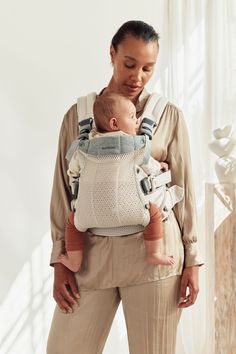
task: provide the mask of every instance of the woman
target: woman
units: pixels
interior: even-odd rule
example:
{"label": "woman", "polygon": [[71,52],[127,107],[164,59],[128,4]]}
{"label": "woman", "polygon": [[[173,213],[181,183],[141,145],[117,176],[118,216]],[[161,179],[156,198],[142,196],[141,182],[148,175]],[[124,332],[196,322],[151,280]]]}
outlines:
{"label": "woman", "polygon": [[[68,167],[64,157],[71,143],[77,136],[78,119],[76,105],[73,105],[65,115],[60,134],[59,147],[55,171],[51,205],[51,213],[53,248],[51,262],[54,266],[54,298],[57,303],[48,342],[48,354],[101,354],[120,300],[122,301],[128,333],[129,349],[131,354],[175,354],[176,330],[182,308],[192,305],[196,300],[198,292],[198,266],[202,264],[197,253],[197,244],[195,216],[195,206],[189,152],[188,137],[182,114],[175,106],[169,103],[163,113],[152,143],[152,156],[159,161],[166,161],[172,172],[172,183],[183,187],[185,191],[184,200],[178,204],[165,223],[165,253],[173,255],[176,261],[172,267],[154,266],[146,263],[143,237],[142,233],[112,237],[94,235],[90,232],[86,236],[86,248],[82,267],[80,273],[74,274],[61,264],[57,263],[58,256],[64,251],[64,229],[70,209],[71,195],[66,172]],[[138,118],[142,113],[149,95],[145,88],[153,73],[159,49],[158,35],[152,27],[140,21],[129,21],[121,26],[113,38],[110,49],[111,60],[113,67],[113,75],[107,87],[101,91],[100,95],[113,91],[125,95],[135,104]]]}

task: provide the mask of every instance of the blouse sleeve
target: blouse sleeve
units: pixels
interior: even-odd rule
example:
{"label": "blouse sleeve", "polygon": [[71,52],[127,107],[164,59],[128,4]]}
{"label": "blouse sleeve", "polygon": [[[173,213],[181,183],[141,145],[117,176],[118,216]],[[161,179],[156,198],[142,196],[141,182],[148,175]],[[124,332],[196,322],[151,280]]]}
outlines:
{"label": "blouse sleeve", "polygon": [[190,155],[189,140],[187,129],[182,112],[176,108],[176,123],[171,141],[168,150],[167,162],[169,162],[169,167],[171,171],[172,183],[184,188],[184,199],[173,208],[181,231],[185,252],[185,267],[196,265],[202,265],[203,263],[198,251],[197,238],[196,206],[195,199]]}
{"label": "blouse sleeve", "polygon": [[50,264],[56,263],[59,255],[65,250],[64,239],[65,226],[70,210],[72,196],[69,183],[69,177],[67,173],[68,167],[68,163],[65,157],[68,150],[72,142],[77,137],[77,116],[76,105],[73,105],[64,117],[60,131],[59,138],[57,155],[54,173],[53,184],[51,196],[50,211],[51,235],[53,243]]}

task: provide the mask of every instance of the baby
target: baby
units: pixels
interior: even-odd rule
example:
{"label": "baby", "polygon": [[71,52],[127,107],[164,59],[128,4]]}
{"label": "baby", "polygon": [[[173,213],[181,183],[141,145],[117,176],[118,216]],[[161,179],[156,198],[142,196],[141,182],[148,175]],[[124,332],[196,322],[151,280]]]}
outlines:
{"label": "baby", "polygon": [[[136,116],[136,109],[134,105],[130,100],[123,96],[115,93],[111,93],[102,96],[98,96],[94,104],[94,118],[97,132],[92,138],[99,138],[100,136],[116,134],[122,134],[137,135],[141,121]],[[150,223],[144,228],[144,238],[147,257],[147,263],[152,264],[172,265],[175,262],[173,257],[162,254],[162,244],[163,232],[162,217],[160,211],[154,203],[149,203]],[[70,212],[65,233],[65,241],[66,253],[59,256],[58,261],[63,264],[71,270],[75,272],[79,271],[82,262],[83,252],[83,241],[84,233],[77,230],[74,224],[74,212]],[[165,163],[156,161],[151,156],[147,164],[143,168],[145,172],[148,170],[148,174],[158,175],[163,171],[167,171],[169,166]],[[78,163],[73,155],[69,165],[68,175],[74,179],[78,173],[79,168]]]}

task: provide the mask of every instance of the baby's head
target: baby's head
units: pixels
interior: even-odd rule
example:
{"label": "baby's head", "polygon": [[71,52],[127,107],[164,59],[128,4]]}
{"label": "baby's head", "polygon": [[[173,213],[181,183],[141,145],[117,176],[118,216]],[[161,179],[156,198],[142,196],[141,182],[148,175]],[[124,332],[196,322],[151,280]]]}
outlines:
{"label": "baby's head", "polygon": [[94,113],[94,117],[96,125],[98,132],[104,133],[105,132],[122,131],[128,134],[136,135],[140,124],[139,119],[136,118],[136,109],[133,103],[126,97],[116,93],[109,93],[97,97],[95,101],[93,109]]}

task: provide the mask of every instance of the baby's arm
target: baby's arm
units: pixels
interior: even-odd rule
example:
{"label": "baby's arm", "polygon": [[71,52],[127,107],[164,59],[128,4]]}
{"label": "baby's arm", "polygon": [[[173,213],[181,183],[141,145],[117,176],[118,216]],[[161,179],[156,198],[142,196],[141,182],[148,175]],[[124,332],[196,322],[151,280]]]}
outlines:
{"label": "baby's arm", "polygon": [[160,162],[151,157],[150,158],[147,165],[143,165],[141,166],[145,173],[147,173],[149,175],[158,175],[163,171],[165,171],[165,173],[168,169],[168,164],[164,162]]}

